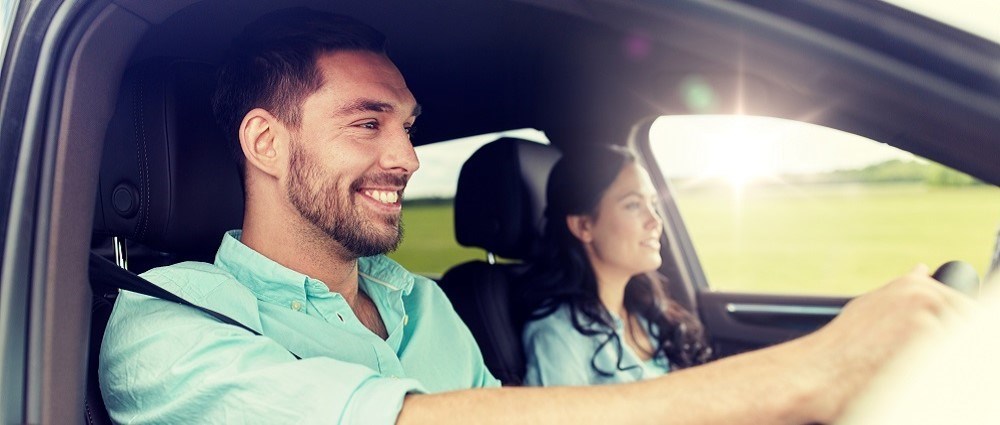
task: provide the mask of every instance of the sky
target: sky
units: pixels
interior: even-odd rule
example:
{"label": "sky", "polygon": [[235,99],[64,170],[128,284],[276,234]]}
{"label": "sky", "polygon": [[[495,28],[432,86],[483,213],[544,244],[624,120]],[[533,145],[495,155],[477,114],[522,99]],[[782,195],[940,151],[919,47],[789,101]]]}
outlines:
{"label": "sky", "polygon": [[[16,3],[12,0],[0,0],[0,46],[6,46],[9,33],[10,20],[13,14]],[[4,54],[0,51],[0,59]]]}
{"label": "sky", "polygon": [[996,0],[882,0],[888,3],[907,9],[966,31],[1000,44],[1000,1]]}
{"label": "sky", "polygon": [[910,161],[917,159],[912,154],[866,138],[838,130],[807,123],[768,117],[691,115],[661,117],[652,126],[650,134],[651,147],[664,175],[668,177],[703,177],[707,176],[737,178],[741,176],[748,178],[776,175],[814,173],[845,169],[854,169],[877,163],[895,159]]}

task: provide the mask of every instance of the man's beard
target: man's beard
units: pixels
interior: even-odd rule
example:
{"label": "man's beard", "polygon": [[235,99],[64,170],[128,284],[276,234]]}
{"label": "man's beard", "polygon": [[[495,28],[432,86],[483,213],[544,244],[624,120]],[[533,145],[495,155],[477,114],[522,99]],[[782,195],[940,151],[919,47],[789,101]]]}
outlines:
{"label": "man's beard", "polygon": [[288,197],[300,214],[328,235],[356,257],[362,257],[385,253],[395,250],[401,241],[403,230],[400,216],[384,216],[384,222],[390,230],[383,230],[379,224],[363,217],[355,201],[361,187],[372,185],[383,185],[404,186],[408,178],[404,176],[393,174],[383,174],[371,176],[363,176],[351,183],[345,203],[337,196],[343,192],[337,186],[335,181],[325,181],[325,175],[317,164],[298,147],[299,141],[293,141],[290,150],[290,180],[286,189]]}

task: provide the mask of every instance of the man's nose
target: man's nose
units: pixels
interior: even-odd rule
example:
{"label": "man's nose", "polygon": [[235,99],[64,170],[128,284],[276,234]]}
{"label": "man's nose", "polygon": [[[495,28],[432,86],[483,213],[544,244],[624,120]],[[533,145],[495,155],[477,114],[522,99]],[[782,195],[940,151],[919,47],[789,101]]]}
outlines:
{"label": "man's nose", "polygon": [[387,144],[381,159],[381,165],[383,169],[392,170],[398,170],[410,174],[416,171],[419,167],[419,162],[408,133],[404,129],[397,134],[393,134]]}

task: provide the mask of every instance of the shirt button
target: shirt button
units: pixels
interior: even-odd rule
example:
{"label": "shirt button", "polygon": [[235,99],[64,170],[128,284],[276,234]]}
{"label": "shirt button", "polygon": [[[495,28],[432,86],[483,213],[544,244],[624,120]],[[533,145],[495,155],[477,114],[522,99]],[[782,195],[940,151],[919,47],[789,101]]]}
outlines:
{"label": "shirt button", "polygon": [[295,311],[300,311],[302,307],[302,303],[300,301],[296,300],[291,302],[291,309]]}
{"label": "shirt button", "polygon": [[404,314],[402,318],[402,322],[405,327],[408,323],[408,315]]}

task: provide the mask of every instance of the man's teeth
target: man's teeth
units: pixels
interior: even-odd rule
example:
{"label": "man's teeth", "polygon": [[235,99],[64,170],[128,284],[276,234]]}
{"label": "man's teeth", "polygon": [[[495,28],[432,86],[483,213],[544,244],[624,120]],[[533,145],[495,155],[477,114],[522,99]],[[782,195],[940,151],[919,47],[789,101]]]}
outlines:
{"label": "man's teeth", "polygon": [[391,204],[395,204],[398,200],[399,196],[397,192],[393,191],[368,190],[364,191],[365,195],[378,201],[382,203]]}

